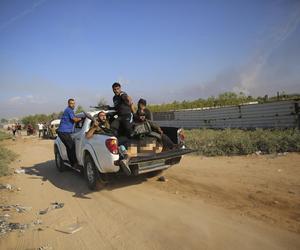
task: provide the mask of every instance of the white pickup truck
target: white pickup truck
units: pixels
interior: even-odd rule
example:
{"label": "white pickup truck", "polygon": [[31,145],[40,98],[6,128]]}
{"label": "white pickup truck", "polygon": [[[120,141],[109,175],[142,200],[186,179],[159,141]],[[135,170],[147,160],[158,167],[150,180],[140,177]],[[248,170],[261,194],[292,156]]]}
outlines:
{"label": "white pickup truck", "polygon": [[[89,129],[91,125],[91,120],[87,117],[75,125],[75,130],[71,137],[75,140],[76,154],[80,169],[75,169],[79,172],[84,173],[88,186],[92,190],[96,188],[98,180],[107,180],[107,175],[114,173],[122,174],[122,169],[119,164],[118,140],[114,135],[100,134],[96,134],[90,139],[86,139],[85,134]],[[172,141],[177,144],[179,143],[183,146],[179,148],[159,153],[154,153],[150,155],[147,155],[132,157],[129,162],[129,166],[133,175],[137,175],[145,173],[153,176],[157,173],[171,166],[180,162],[182,155],[193,152],[191,150],[184,147],[184,139],[181,133],[181,129],[166,127],[161,127],[165,134],[169,136]],[[68,160],[66,148],[58,136],[54,142],[54,150],[56,167],[61,172],[71,166]],[[92,112],[88,112],[89,117],[97,117],[98,111],[94,111]]]}

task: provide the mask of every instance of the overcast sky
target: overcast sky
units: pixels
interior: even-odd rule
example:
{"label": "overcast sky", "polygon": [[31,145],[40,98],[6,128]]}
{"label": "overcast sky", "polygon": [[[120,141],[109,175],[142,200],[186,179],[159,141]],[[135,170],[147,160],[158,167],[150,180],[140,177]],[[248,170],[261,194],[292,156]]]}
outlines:
{"label": "overcast sky", "polygon": [[159,103],[204,98],[227,91],[244,92],[252,96],[275,95],[278,90],[288,93],[300,93],[300,0],[265,0],[193,1],[189,0],[141,1],[114,0],[110,1],[92,0],[0,0],[0,117],[18,117],[30,114],[58,112],[64,109],[68,98],[74,97],[77,103],[86,108],[104,98],[111,104],[112,95],[111,86],[113,82],[120,81],[125,91],[132,96],[135,102],[141,97],[147,99],[149,103]]}

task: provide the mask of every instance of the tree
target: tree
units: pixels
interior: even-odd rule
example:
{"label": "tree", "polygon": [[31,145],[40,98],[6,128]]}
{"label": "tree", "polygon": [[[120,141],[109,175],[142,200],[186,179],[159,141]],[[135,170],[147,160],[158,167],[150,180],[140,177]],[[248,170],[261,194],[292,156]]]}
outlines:
{"label": "tree", "polygon": [[9,121],[7,119],[3,118],[1,119],[1,123],[7,123]]}
{"label": "tree", "polygon": [[58,113],[57,118],[57,119],[61,119],[62,115],[63,115],[64,111],[62,111]]}
{"label": "tree", "polygon": [[84,110],[82,106],[80,105],[79,104],[75,112],[76,114],[79,113],[84,112]]}
{"label": "tree", "polygon": [[53,113],[48,115],[44,114],[39,114],[26,116],[21,119],[22,123],[25,125],[26,125],[30,124],[35,125],[39,123],[44,123],[44,122],[48,123],[53,120],[56,119],[60,118],[62,116],[63,112],[62,111],[59,113]]}

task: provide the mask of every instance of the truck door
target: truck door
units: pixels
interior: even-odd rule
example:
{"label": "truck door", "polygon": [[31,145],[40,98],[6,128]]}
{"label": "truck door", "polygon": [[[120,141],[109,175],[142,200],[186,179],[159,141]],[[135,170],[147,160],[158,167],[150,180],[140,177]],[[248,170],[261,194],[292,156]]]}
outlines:
{"label": "truck door", "polygon": [[74,132],[72,135],[72,137],[75,143],[75,146],[76,156],[79,164],[82,165],[83,163],[81,157],[82,159],[82,144],[84,139],[85,141],[85,132],[83,128],[84,126],[85,119],[84,119],[79,122],[75,124]]}

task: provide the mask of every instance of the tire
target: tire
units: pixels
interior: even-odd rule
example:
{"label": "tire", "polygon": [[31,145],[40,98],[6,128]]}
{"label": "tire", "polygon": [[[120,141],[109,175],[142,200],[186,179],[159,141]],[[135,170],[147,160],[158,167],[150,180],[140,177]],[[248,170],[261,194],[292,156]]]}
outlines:
{"label": "tire", "polygon": [[56,146],[55,149],[55,160],[56,166],[59,172],[62,172],[66,170],[66,166],[65,166],[63,161],[61,157],[58,149],[57,148]]}
{"label": "tire", "polygon": [[163,170],[157,170],[155,171],[154,171],[146,173],[147,178],[152,178],[157,176],[161,174],[162,174]]}
{"label": "tire", "polygon": [[96,167],[94,162],[91,156],[89,154],[85,157],[84,170],[84,175],[87,182],[88,188],[92,190],[96,190],[98,182],[100,176],[99,171]]}

